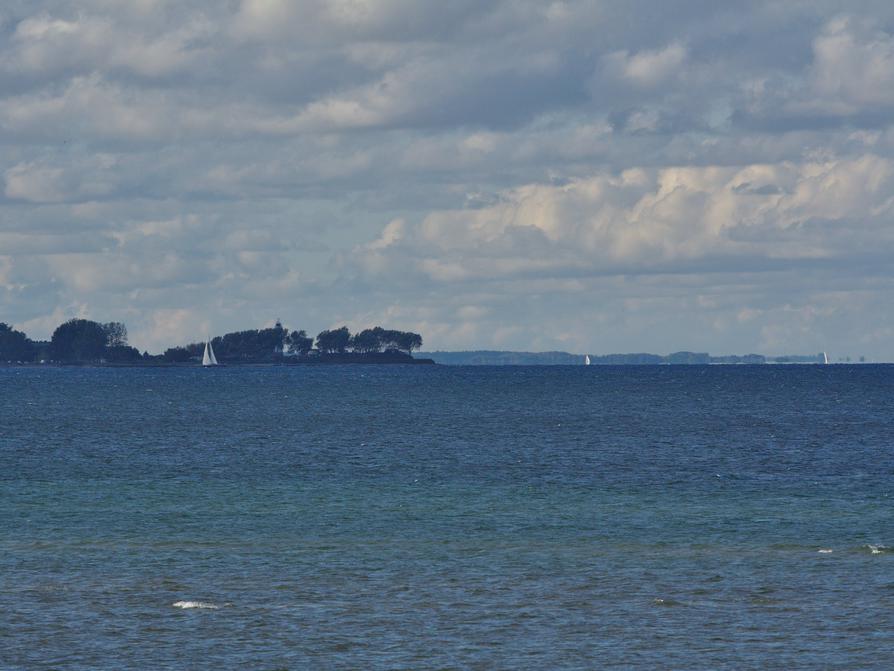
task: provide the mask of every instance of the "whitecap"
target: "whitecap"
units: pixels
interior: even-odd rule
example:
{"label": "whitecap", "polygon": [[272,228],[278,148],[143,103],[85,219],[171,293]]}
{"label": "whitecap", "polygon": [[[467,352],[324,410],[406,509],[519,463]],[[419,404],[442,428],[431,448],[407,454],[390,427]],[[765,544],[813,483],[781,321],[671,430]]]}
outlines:
{"label": "whitecap", "polygon": [[172,604],[173,607],[184,609],[219,609],[219,606],[213,603],[209,602],[182,600]]}
{"label": "whitecap", "polygon": [[887,551],[887,547],[883,545],[876,545],[868,544],[867,546],[870,550],[872,554],[881,554],[886,551]]}
{"label": "whitecap", "polygon": [[828,554],[833,552],[833,550],[831,549],[818,549],[817,552],[823,554]]}

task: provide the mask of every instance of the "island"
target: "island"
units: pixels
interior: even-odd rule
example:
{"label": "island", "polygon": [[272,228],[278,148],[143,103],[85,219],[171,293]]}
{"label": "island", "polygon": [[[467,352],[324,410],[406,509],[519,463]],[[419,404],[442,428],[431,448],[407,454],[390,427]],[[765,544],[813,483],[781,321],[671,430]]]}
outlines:
{"label": "island", "polygon": [[[413,352],[422,346],[422,337],[417,333],[374,327],[352,334],[346,326],[320,332],[315,338],[307,335],[306,330],[288,330],[278,320],[273,327],[227,333],[209,340],[221,364],[434,364],[431,359],[413,357]],[[49,341],[36,341],[5,323],[0,322],[0,363],[11,364],[149,365],[201,365],[205,342],[196,342],[169,348],[160,354],[143,353],[128,343],[127,327],[121,322],[102,323],[85,319],[72,319],[56,327]]]}

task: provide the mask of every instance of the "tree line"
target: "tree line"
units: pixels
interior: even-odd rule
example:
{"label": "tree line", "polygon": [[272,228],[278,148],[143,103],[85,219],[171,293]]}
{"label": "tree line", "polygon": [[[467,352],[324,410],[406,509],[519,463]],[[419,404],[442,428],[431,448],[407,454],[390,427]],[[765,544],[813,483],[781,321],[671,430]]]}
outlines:
{"label": "tree line", "polygon": [[[385,354],[409,356],[423,345],[419,334],[376,327],[351,334],[347,327],[322,331],[314,339],[303,330],[288,330],[278,321],[274,327],[228,333],[211,339],[218,360],[222,362],[274,362],[290,359],[331,358],[350,354],[355,356]],[[156,356],[129,346],[126,326],[120,322],[102,323],[84,319],[72,319],[55,328],[50,341],[33,341],[25,334],[0,321],[0,362],[119,363],[155,362],[178,363],[201,359],[204,347],[204,341],[170,348]]]}
{"label": "tree line", "polygon": [[35,341],[5,323],[0,323],[0,361],[28,363],[38,361],[77,362],[94,362],[98,361],[119,362],[140,361],[144,356],[135,348],[128,345],[126,326],[120,322],[101,323],[84,319],[72,319],[58,326],[49,341]]}
{"label": "tree line", "polygon": [[[278,321],[274,327],[228,333],[211,340],[217,359],[222,362],[236,362],[243,361],[270,362],[290,357],[304,358],[325,357],[348,354],[371,355],[381,353],[401,353],[411,357],[412,352],[422,346],[422,337],[417,333],[383,329],[379,326],[352,334],[346,326],[320,332],[316,337],[308,336],[305,330],[288,330]],[[201,356],[204,348],[203,342],[167,349],[162,356],[167,362],[185,362]]]}

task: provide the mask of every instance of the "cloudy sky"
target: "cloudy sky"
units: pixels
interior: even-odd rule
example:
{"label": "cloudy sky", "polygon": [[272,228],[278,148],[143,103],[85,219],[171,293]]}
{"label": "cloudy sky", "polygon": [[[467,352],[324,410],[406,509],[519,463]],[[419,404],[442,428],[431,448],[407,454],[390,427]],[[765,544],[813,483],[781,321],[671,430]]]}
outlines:
{"label": "cloudy sky", "polygon": [[0,318],[42,339],[61,321],[74,316],[127,322],[133,344],[151,351],[235,329],[262,327],[278,318],[294,329],[381,325],[422,332],[428,349],[553,349],[596,353],[690,349],[715,353],[816,353],[894,361],[894,4],[890,0],[723,2],[715,0],[644,1],[198,0],[5,0],[0,8]]}

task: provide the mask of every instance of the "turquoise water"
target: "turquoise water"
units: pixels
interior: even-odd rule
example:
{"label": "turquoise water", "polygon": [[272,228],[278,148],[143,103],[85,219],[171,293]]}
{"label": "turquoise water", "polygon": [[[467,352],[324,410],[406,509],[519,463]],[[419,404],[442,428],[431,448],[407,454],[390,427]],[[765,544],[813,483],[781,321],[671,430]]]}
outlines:
{"label": "turquoise water", "polygon": [[894,648],[894,524],[894,366],[449,368],[420,366],[242,367],[219,369],[0,368],[0,669],[349,669],[581,669],[604,668],[757,669],[769,668],[888,669]]}

